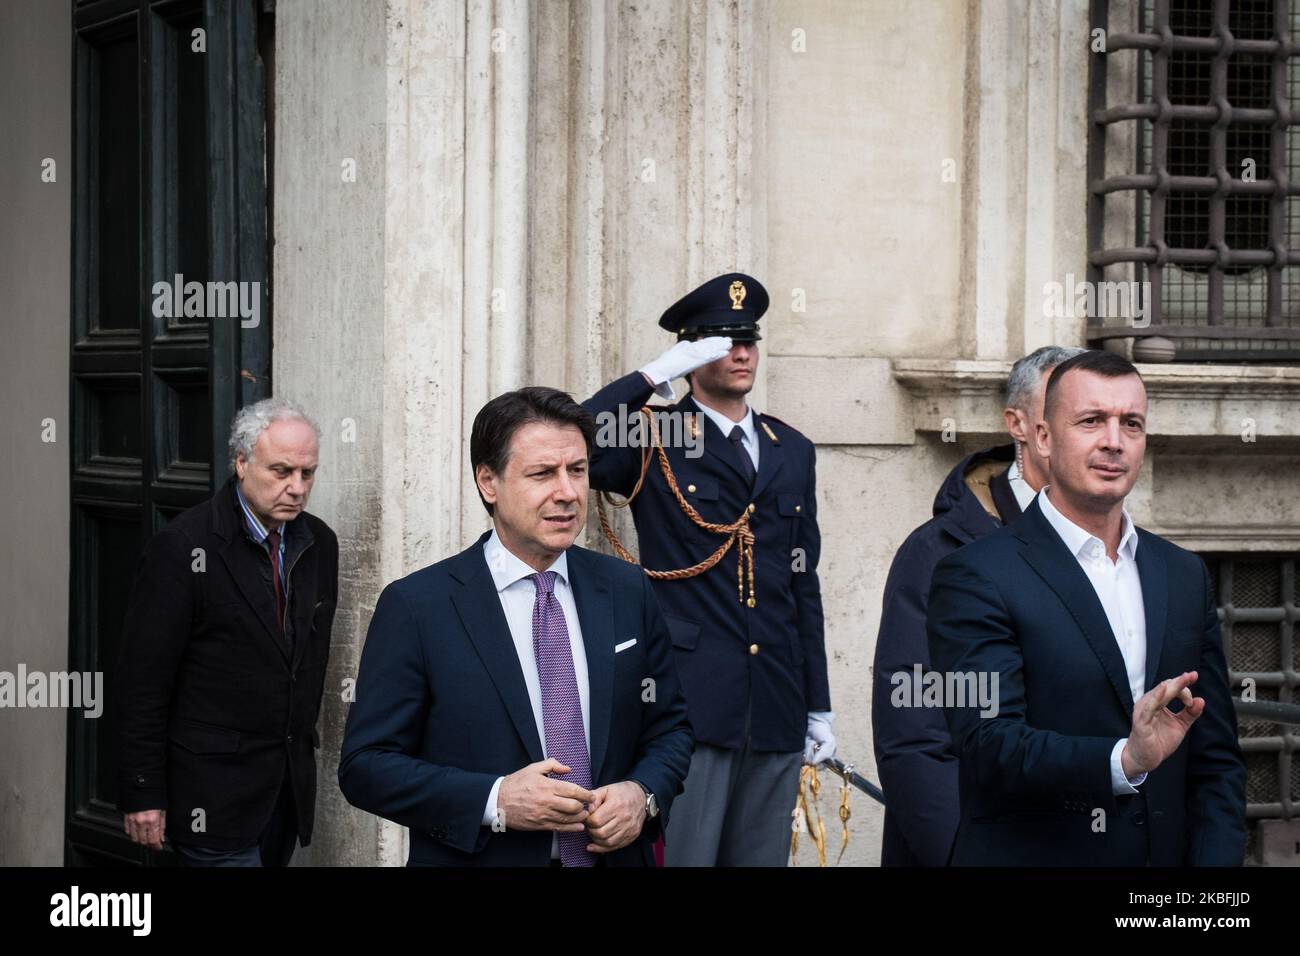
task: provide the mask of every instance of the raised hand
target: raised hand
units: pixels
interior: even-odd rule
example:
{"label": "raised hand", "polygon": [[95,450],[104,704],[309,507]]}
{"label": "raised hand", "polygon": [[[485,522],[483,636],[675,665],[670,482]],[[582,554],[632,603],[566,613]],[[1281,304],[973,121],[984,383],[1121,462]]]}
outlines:
{"label": "raised hand", "polygon": [[[1130,734],[1121,758],[1124,773],[1130,777],[1154,770],[1178,748],[1193,724],[1205,710],[1205,699],[1193,697],[1189,687],[1198,680],[1198,672],[1192,671],[1163,681],[1145,694],[1135,703]],[[1176,698],[1180,699],[1184,706],[1176,715],[1166,706]]]}

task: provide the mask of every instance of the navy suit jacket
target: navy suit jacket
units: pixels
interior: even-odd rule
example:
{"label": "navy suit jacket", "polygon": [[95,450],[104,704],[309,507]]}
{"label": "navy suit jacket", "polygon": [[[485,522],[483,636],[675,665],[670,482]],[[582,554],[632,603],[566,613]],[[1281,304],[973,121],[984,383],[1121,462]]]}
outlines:
{"label": "navy suit jacket", "polygon": [[[687,457],[683,444],[665,440],[669,462],[683,496],[707,522],[729,524],[751,506],[756,604],[752,609],[738,595],[736,546],[710,570],[688,579],[654,582],[655,593],[667,619],[696,737],[702,743],[737,750],[747,742],[754,751],[790,753],[804,749],[808,712],[831,710],[818,565],[821,547],[817,519],[814,446],[803,434],[772,416],[753,413],[760,450],[756,482],[749,486],[738,450],[689,396],[664,410],[698,415],[702,448],[698,457]],[[727,539],[697,527],[683,511],[666,483],[656,454],[650,462],[644,486],[631,504],[642,566],[655,570],[685,569],[707,558]],[[590,465],[591,488],[629,495],[640,474],[642,448],[602,444],[599,437]],[[652,397],[652,388],[638,371],[616,380],[582,404],[597,417],[622,411],[633,416]]]}
{"label": "navy suit jacket", "polygon": [[[950,858],[959,818],[958,763],[941,708],[901,708],[890,705],[898,684],[895,674],[911,674],[916,664],[929,671],[931,664],[926,635],[927,600],[934,568],[941,558],[1002,526],[986,510],[964,479],[969,467],[992,461],[1011,463],[1015,446],[1003,445],[967,456],[952,470],[935,497],[933,517],[912,532],[897,551],[887,577],[873,665],[872,728],[877,771],[887,800],[881,850],[881,866],[945,866]],[[1018,510],[1014,494],[1006,484],[1009,506]]]}
{"label": "navy suit jacket", "polygon": [[[410,865],[549,865],[552,831],[495,831],[481,822],[494,780],[544,758],[518,655],[483,552],[486,533],[468,550],[390,584],[381,594],[367,635],[342,747],[338,784],[350,804],[410,828]],[[594,787],[635,779],[654,793],[661,812],[631,845],[603,856],[607,865],[653,866],[653,840],[666,820],[689,767],[694,742],[673,664],[668,631],[640,568],[576,546],[566,552],[588,666],[590,750]],[[616,654],[615,646],[633,640],[637,643]]]}
{"label": "navy suit jacket", "polygon": [[1136,795],[1114,796],[1110,778],[1110,754],[1116,742],[1130,733],[1133,702],[1123,658],[1102,606],[1083,569],[1044,516],[1037,498],[1020,520],[952,553],[936,566],[930,591],[927,629],[933,667],[939,672],[970,672],[999,675],[998,713],[981,718],[978,705],[945,709],[960,764],[960,819],[951,862],[955,865],[1240,865],[1245,849],[1245,771],[1211,583],[1202,559],[1140,528],[1136,557],[1145,608],[1147,651],[1145,690],[1185,671],[1199,671],[1192,693],[1205,699],[1205,709],[1177,750],[1145,778]]}

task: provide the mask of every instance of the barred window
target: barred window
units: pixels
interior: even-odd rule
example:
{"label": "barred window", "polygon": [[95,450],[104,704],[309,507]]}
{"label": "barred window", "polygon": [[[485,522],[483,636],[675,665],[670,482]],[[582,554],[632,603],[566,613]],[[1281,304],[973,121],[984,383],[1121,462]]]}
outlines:
{"label": "barred window", "polygon": [[1300,362],[1300,58],[1300,0],[1094,0],[1092,7],[1093,48],[1089,94],[1089,278],[1092,283],[1136,281],[1142,314],[1090,316],[1089,341],[1134,337],[1137,358],[1149,360]]}
{"label": "barred window", "polygon": [[[1297,674],[1300,670],[1300,583],[1297,578],[1296,554],[1204,554],[1216,585],[1223,638],[1233,696],[1240,702],[1245,688],[1252,687],[1255,701],[1300,704]],[[1256,860],[1259,819],[1300,819],[1300,726],[1275,722],[1257,713],[1261,708],[1239,704],[1238,731],[1247,766],[1247,863]]]}

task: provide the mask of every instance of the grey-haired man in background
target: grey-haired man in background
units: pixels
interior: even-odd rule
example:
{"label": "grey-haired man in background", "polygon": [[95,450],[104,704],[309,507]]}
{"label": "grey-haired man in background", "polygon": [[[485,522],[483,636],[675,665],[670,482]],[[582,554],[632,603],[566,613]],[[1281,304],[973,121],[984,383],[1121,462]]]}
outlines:
{"label": "grey-haired man in background", "polygon": [[1038,421],[1042,419],[1046,386],[1051,370],[1083,349],[1051,346],[1038,349],[1014,363],[1008,380],[1004,421],[1013,442],[968,455],[952,470],[936,495],[931,518],[912,532],[896,553],[887,581],[874,662],[873,733],[878,770],[888,802],[882,845],[882,865],[943,866],[948,862],[958,822],[958,766],[942,708],[891,706],[897,685],[893,675],[903,673],[910,680],[918,663],[923,674],[931,669],[926,634],[927,598],[935,565],[947,554],[1017,519],[1047,480],[1047,461],[1038,455],[1032,438]]}
{"label": "grey-haired man in background", "polygon": [[160,850],[165,835],[183,864],[200,866],[284,866],[299,840],[306,847],[312,835],[316,781],[314,750],[320,745],[316,730],[337,596],[338,540],[326,523],[304,512],[317,470],[320,431],[299,405],[272,397],[238,411],[229,444],[235,474],[207,501],[177,516],[152,538],[141,558],[126,614],[117,682],[109,697],[118,728],[120,798],[125,831],[135,843]]}

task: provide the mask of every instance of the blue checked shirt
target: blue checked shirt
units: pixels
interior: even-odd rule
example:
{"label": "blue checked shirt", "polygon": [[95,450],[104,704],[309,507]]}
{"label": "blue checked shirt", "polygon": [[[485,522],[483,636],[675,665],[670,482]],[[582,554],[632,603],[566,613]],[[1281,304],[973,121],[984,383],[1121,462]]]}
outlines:
{"label": "blue checked shirt", "polygon": [[[245,518],[246,528],[253,539],[265,548],[269,554],[269,548],[266,543],[269,532],[250,509],[239,488],[238,481],[235,485],[237,497]],[[279,550],[279,573],[282,592],[286,587],[286,572],[284,559],[285,547],[284,522],[278,529],[280,533]]]}

